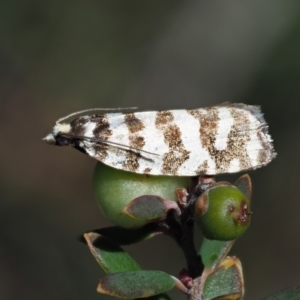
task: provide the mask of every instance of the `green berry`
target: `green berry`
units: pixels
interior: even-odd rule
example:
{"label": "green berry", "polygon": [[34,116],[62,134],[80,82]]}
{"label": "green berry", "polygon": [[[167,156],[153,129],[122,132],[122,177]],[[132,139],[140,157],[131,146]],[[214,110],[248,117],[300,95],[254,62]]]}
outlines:
{"label": "green berry", "polygon": [[127,228],[131,228],[140,227],[146,224],[146,220],[134,218],[123,212],[124,207],[132,200],[144,195],[154,195],[162,197],[163,199],[177,201],[177,197],[175,191],[176,189],[189,187],[190,181],[190,177],[153,176],[133,173],[120,170],[109,167],[101,163],[97,163],[94,175],[94,187],[98,205],[103,213],[110,221],[119,226]]}
{"label": "green berry", "polygon": [[220,183],[222,184],[217,184],[206,191],[198,198],[195,204],[195,214],[197,222],[200,226],[205,237],[209,239],[226,241],[229,240],[234,240],[243,234],[249,226],[251,217],[250,204],[250,200],[236,187],[227,183]]}

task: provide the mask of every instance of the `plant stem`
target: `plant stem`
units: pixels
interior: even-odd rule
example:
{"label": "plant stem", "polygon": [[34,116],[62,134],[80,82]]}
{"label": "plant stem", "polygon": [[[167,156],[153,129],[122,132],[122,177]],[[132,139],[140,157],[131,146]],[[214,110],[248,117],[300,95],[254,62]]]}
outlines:
{"label": "plant stem", "polygon": [[188,204],[184,209],[180,218],[181,224],[181,233],[182,231],[181,238],[179,244],[183,251],[187,262],[188,271],[189,271],[193,279],[199,277],[202,273],[204,269],[204,265],[201,257],[197,252],[195,247],[194,238],[194,204],[197,198],[199,193],[196,188],[190,198]]}

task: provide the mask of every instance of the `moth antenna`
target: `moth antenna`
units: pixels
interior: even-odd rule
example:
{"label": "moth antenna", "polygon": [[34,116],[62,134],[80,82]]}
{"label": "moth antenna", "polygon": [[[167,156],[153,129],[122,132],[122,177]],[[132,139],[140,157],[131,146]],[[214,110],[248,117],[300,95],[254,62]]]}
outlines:
{"label": "moth antenna", "polygon": [[84,140],[87,140],[92,142],[96,142],[104,144],[113,146],[120,149],[133,152],[133,151],[140,152],[156,156],[159,156],[159,154],[140,149],[130,146],[125,145],[120,143],[109,141],[107,141],[97,138],[88,137],[71,135],[69,134],[63,134],[63,136],[73,138]]}
{"label": "moth antenna", "polygon": [[71,117],[73,117],[79,115],[83,113],[85,113],[93,111],[113,111],[130,110],[135,110],[139,108],[137,107],[128,107],[124,108],[120,107],[121,108],[95,108],[87,109],[72,113],[66,116],[61,118],[56,121],[56,124],[58,124],[63,121]]}
{"label": "moth antenna", "polygon": [[108,141],[104,141],[100,139],[94,138],[85,137],[82,139],[87,139],[94,142],[98,142],[109,145],[115,146],[121,149],[128,150],[132,150],[141,152],[152,155],[157,156],[159,156],[159,154],[158,154],[141,149],[136,148],[131,146],[124,145],[116,142]]}

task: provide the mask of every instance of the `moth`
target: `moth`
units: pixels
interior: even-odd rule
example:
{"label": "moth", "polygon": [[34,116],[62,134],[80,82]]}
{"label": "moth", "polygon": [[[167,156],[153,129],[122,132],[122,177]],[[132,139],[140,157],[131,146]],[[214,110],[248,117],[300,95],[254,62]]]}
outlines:
{"label": "moth", "polygon": [[[93,114],[79,117],[77,112],[57,121],[52,132],[43,139],[49,144],[60,146],[70,145],[76,149],[114,168],[142,174],[180,176],[214,175],[224,173],[231,173],[255,169],[266,165],[276,156],[271,137],[268,132],[268,126],[259,107],[242,104],[231,104],[225,103],[220,105],[204,108],[186,110],[146,111],[142,112]],[[64,122],[70,117],[74,117],[70,122]]]}

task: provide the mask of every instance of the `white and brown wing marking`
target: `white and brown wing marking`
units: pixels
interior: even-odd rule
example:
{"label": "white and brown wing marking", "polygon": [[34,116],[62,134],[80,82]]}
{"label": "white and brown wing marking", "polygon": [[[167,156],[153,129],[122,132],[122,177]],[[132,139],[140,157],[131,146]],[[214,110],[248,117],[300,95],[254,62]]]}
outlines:
{"label": "white and brown wing marking", "polygon": [[120,113],[110,113],[103,115],[93,115],[76,118],[70,124],[59,123],[53,128],[53,133],[48,135],[45,139],[48,143],[59,145],[69,144],[106,164],[115,168],[133,172],[160,175],[194,176],[205,174],[213,175],[223,173],[231,173],[258,168],[267,164],[276,156],[273,147],[271,138],[267,131],[268,127],[258,107],[241,104],[226,104],[203,109],[139,112],[126,114]]}

